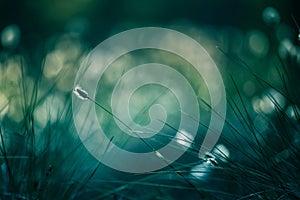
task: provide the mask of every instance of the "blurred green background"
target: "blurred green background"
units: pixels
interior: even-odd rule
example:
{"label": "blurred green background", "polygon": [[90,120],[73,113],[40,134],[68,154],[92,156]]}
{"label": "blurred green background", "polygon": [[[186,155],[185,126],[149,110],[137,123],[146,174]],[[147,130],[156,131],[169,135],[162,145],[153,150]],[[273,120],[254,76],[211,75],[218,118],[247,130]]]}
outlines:
{"label": "blurred green background", "polygon": [[[22,34],[22,40],[21,44],[27,47],[35,46],[54,34],[61,33],[73,28],[85,29],[85,39],[90,42],[98,43],[107,37],[114,30],[119,26],[131,27],[138,26],[168,25],[180,21],[186,21],[186,23],[195,23],[195,27],[204,24],[221,27],[224,26],[230,26],[245,29],[267,29],[261,18],[263,10],[270,5],[279,10],[281,18],[283,22],[292,24],[291,15],[297,15],[298,11],[297,0],[275,1],[268,0],[264,1],[248,1],[220,0],[204,1],[200,0],[174,1],[159,0],[147,1],[131,0],[125,1],[93,0],[82,0],[64,1],[56,0],[52,1],[48,0],[34,1],[35,0],[14,1],[2,0],[0,4],[1,11],[0,16],[1,20],[0,29],[11,24],[16,24],[20,27]],[[76,19],[81,22],[87,27],[76,27]]]}
{"label": "blurred green background", "polygon": [[[46,94],[55,81],[55,89],[64,94],[70,92],[73,87],[75,75],[80,64],[89,51],[102,41],[121,31],[137,27],[150,26],[156,26],[170,28],[180,31],[200,42],[217,64],[222,74],[226,86],[229,91],[236,90],[232,87],[230,75],[234,77],[240,87],[242,94],[251,100],[256,95],[260,95],[264,91],[250,75],[252,70],[266,81],[270,81],[277,88],[283,82],[278,75],[277,69],[281,62],[276,55],[283,59],[292,58],[294,65],[299,65],[298,32],[297,22],[298,16],[297,1],[235,1],[231,0],[221,1],[195,1],[191,0],[183,1],[145,1],[133,0],[129,1],[87,0],[62,1],[58,0],[51,1],[47,0],[35,1],[31,0],[17,1],[6,1],[2,0],[0,4],[1,10],[0,14],[1,46],[1,91],[3,105],[8,101],[19,101],[11,97],[17,94],[14,86],[18,85],[18,76],[22,75],[21,64],[26,81],[32,86],[35,78],[40,74],[43,68],[42,81],[40,89]],[[16,104],[9,112],[9,116],[20,121],[22,117],[17,114],[20,102]],[[245,70],[237,60],[238,58],[249,65],[251,70]],[[178,61],[170,59],[172,64]],[[291,78],[291,86],[295,85]],[[120,74],[120,70],[114,73]],[[128,61],[127,65],[133,64]]]}
{"label": "blurred green background", "polygon": [[[209,1],[199,0],[172,1],[158,0],[147,1],[143,0],[72,0],[68,1],[56,0],[0,0],[0,28],[1,36],[0,59],[0,125],[9,127],[7,136],[11,141],[20,140],[10,136],[15,132],[27,131],[28,126],[34,121],[34,130],[37,153],[46,146],[48,154],[43,169],[50,163],[56,167],[67,157],[72,157],[62,165],[62,170],[56,174],[65,181],[81,179],[82,172],[90,171],[97,163],[83,148],[72,156],[65,150],[67,145],[70,149],[78,146],[79,141],[72,120],[72,114],[69,108],[76,73],[83,60],[92,49],[102,41],[119,32],[137,27],[154,26],[174,29],[186,34],[202,44],[218,66],[224,81],[229,101],[240,96],[245,100],[245,106],[239,101],[236,106],[246,107],[254,125],[272,145],[263,143],[265,146],[275,146],[272,156],[283,150],[276,134],[281,131],[273,120],[278,108],[294,121],[300,120],[296,112],[300,102],[299,76],[300,54],[299,46],[300,38],[298,25],[300,12],[297,0],[240,0],[213,0]],[[134,52],[117,60],[105,75],[102,83],[102,92],[97,99],[105,107],[110,107],[109,95],[116,81],[123,73],[119,66],[126,65],[130,66],[147,61],[160,61],[175,66],[189,66],[173,55],[150,51]],[[95,191],[89,188],[84,191],[106,193],[118,186],[125,186],[123,182],[110,182],[105,179],[112,180],[136,181],[137,177],[115,171],[102,166],[96,173],[102,179],[96,178],[90,185],[104,186],[101,190]],[[219,147],[224,152],[230,152],[231,159],[249,162],[240,152],[236,152],[225,140],[235,138],[230,127],[225,126]],[[208,99],[206,88],[188,69],[185,75],[190,78],[197,93],[204,99]],[[244,134],[248,137],[233,109],[229,106],[227,118]],[[152,179],[160,183],[175,184],[182,185],[182,180],[175,181],[166,175],[143,180],[148,184]],[[185,196],[185,192],[190,190],[191,186],[185,184],[184,193],[166,188],[167,197],[174,199]],[[99,119],[109,130],[111,118],[98,109]],[[188,171],[200,163],[192,163],[197,159],[193,153],[192,159],[188,156],[178,162],[188,163]],[[144,195],[139,190],[132,188],[125,191],[121,196],[129,198],[134,195]],[[202,123],[208,124],[210,114],[207,107],[201,110]],[[224,188],[230,191],[241,191],[238,185],[234,184]],[[149,187],[147,191],[156,195],[163,193],[155,187]],[[191,174],[202,181],[205,176],[202,172]],[[286,69],[289,73],[288,78],[283,80],[282,75]],[[140,97],[138,92],[133,101],[138,105]],[[13,141],[9,146],[14,149],[17,145]],[[47,144],[49,134],[53,143]],[[194,190],[191,198],[198,197]],[[141,116],[143,124],[148,118]],[[194,146],[192,150],[198,151],[198,146]],[[0,185],[0,191],[6,187]],[[245,148],[244,152],[248,153],[249,149]],[[257,77],[261,78],[264,81],[258,81]],[[62,176],[67,174],[72,178]],[[57,187],[52,185],[52,191]],[[35,97],[37,102],[32,103]],[[202,140],[201,136],[196,143]],[[295,137],[293,141],[300,140]],[[202,127],[199,132],[206,128]],[[258,140],[264,141],[263,137]],[[78,168],[80,173],[76,174]],[[138,187],[144,189],[143,185]]]}

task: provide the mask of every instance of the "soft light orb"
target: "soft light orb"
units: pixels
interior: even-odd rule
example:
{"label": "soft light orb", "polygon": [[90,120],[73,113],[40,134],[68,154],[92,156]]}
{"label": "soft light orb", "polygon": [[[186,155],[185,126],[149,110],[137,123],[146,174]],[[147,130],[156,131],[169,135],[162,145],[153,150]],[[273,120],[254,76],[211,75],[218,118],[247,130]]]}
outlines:
{"label": "soft light orb", "polygon": [[1,43],[3,47],[12,48],[14,48],[19,44],[20,40],[20,34],[21,36],[20,30],[18,26],[13,24],[13,25],[6,26],[2,31],[1,34]]}
{"label": "soft light orb", "polygon": [[265,8],[262,14],[262,18],[264,22],[268,25],[272,25],[279,24],[280,22],[280,16],[277,10],[273,7],[269,7]]}

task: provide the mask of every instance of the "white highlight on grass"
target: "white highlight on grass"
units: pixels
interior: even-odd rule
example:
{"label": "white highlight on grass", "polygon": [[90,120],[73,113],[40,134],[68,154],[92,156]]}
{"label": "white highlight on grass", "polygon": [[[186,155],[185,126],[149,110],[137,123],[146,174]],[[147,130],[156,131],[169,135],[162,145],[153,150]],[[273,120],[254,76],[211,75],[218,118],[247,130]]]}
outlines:
{"label": "white highlight on grass", "polygon": [[191,134],[184,130],[180,130],[176,133],[175,138],[178,143],[179,144],[185,147],[189,148],[191,145],[193,141],[193,136]]}
{"label": "white highlight on grass", "polygon": [[279,56],[283,59],[287,59],[288,57],[294,59],[299,63],[300,63],[300,49],[297,45],[293,44],[291,40],[289,39],[285,39],[281,41],[279,46],[278,49]]}
{"label": "white highlight on grass", "polygon": [[162,159],[164,159],[164,157],[159,151],[155,151],[156,156]]}
{"label": "white highlight on grass", "polygon": [[260,107],[260,97],[256,96],[254,97],[253,97],[251,101],[252,103],[253,110],[257,113],[261,112]]}
{"label": "white highlight on grass", "polygon": [[190,176],[191,175],[197,179],[200,180],[206,180],[207,178],[207,177],[211,171],[211,169],[207,163],[204,163],[197,165],[192,168],[190,172]]}
{"label": "white highlight on grass", "polygon": [[297,120],[297,116],[299,119],[300,113],[300,108],[296,105],[290,105],[286,108],[285,112],[289,118],[293,120]]}
{"label": "white highlight on grass", "polygon": [[260,109],[263,113],[270,114],[274,111],[275,107],[275,105],[273,101],[267,96],[263,96],[261,100],[260,101],[259,105]]}
{"label": "white highlight on grass", "polygon": [[278,49],[279,56],[283,59],[285,59],[292,53],[294,48],[295,48],[292,42],[288,39],[285,39],[281,41],[279,46]]}
{"label": "white highlight on grass", "polygon": [[228,148],[224,145],[222,144],[218,144],[218,146],[217,144],[213,150],[213,153],[216,157],[217,158],[223,162],[227,162],[227,161],[230,156],[230,152]]}

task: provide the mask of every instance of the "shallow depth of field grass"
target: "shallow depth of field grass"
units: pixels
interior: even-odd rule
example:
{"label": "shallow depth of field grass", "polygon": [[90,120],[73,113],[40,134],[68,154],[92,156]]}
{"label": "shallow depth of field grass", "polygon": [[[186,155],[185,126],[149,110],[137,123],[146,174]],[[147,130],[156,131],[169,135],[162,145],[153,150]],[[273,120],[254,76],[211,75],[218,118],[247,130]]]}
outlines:
{"label": "shallow depth of field grass", "polygon": [[[260,30],[242,30],[230,27],[219,28],[208,26],[201,28],[193,24],[175,23],[169,27],[183,32],[203,44],[218,66],[223,77],[227,95],[227,114],[222,134],[215,148],[203,158],[199,158],[198,154],[211,112],[207,90],[201,78],[188,71],[188,63],[165,52],[156,52],[149,50],[142,52],[132,52],[113,63],[112,70],[106,72],[103,82],[99,82],[99,89],[96,99],[97,103],[111,111],[109,97],[114,84],[124,72],[123,66],[133,66],[148,61],[163,62],[183,71],[197,91],[200,106],[201,118],[199,125],[199,133],[194,141],[190,141],[184,137],[178,140],[180,144],[189,146],[188,151],[179,159],[164,169],[143,174],[133,174],[116,171],[106,166],[89,154],[79,138],[73,121],[72,102],[75,75],[81,63],[91,49],[78,34],[67,32],[58,36],[51,37],[44,46],[39,48],[35,56],[27,55],[25,50],[14,47],[3,48],[0,53],[0,200],[15,199],[108,199],[116,200],[139,199],[300,199],[300,193],[300,97],[299,82],[300,64],[299,35],[291,30],[298,29],[297,19],[293,17],[294,27],[287,27],[271,14],[273,21],[266,21],[267,32]],[[132,102],[138,104],[135,119],[138,123],[145,124],[149,121],[146,110],[153,104],[153,99],[164,97],[168,100],[174,97],[166,91],[146,95],[148,88],[135,95]],[[115,135],[116,128],[111,125],[113,119],[110,113],[95,104],[99,120],[109,133]],[[114,138],[110,141],[121,146],[131,142],[129,137],[124,137],[119,133],[119,138]],[[151,144],[161,147],[174,133],[162,133],[166,140],[154,139]],[[178,106],[178,101],[170,102],[170,108]],[[177,120],[176,116],[171,116],[170,120]],[[176,127],[172,127],[176,134]],[[109,148],[101,146],[105,150]]]}

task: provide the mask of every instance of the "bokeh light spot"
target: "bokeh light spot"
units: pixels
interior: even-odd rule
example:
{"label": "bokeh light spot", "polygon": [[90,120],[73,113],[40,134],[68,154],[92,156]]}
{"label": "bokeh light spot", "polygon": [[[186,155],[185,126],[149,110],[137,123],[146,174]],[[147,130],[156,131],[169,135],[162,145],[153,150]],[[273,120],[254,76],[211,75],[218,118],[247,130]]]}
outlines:
{"label": "bokeh light spot", "polygon": [[7,26],[2,30],[1,35],[1,42],[3,47],[11,48],[15,48],[19,43],[20,41],[20,37],[21,35],[19,27],[17,25],[14,24],[12,25]]}
{"label": "bokeh light spot", "polygon": [[15,58],[9,59],[7,62],[6,74],[6,78],[11,84],[15,85],[19,83],[22,74],[21,70],[20,61],[17,57]]}
{"label": "bokeh light spot", "polygon": [[64,62],[64,60],[63,53],[60,51],[56,51],[49,53],[46,57],[45,65],[43,73],[46,78],[52,78],[57,76],[61,70],[63,66]]}
{"label": "bokeh light spot", "polygon": [[267,24],[270,25],[274,25],[280,23],[280,16],[277,10],[273,7],[268,7],[266,8],[265,8],[262,14],[263,21]]}
{"label": "bokeh light spot", "polygon": [[252,53],[256,56],[261,58],[266,56],[269,50],[269,41],[267,37],[263,32],[259,31],[253,31],[249,33],[248,38],[248,42],[249,48],[251,52]]}
{"label": "bokeh light spot", "polygon": [[273,89],[268,90],[270,91],[265,92],[265,93],[262,97],[259,104],[260,105],[260,109],[263,113],[267,114],[271,114],[277,109],[282,109],[285,105],[286,100],[285,100],[284,96],[275,90]]}
{"label": "bokeh light spot", "polygon": [[22,121],[24,117],[23,114],[22,110],[23,111],[21,103],[19,98],[12,98],[10,101],[10,106],[8,112],[8,117],[14,121],[18,123]]}
{"label": "bokeh light spot", "polygon": [[8,111],[9,107],[9,103],[8,98],[4,94],[0,92],[0,119],[1,119],[5,116]]}

